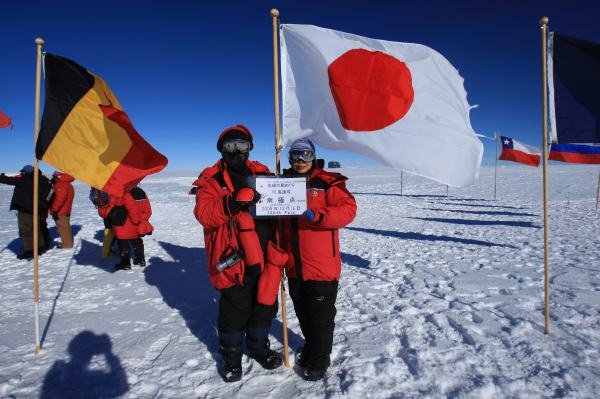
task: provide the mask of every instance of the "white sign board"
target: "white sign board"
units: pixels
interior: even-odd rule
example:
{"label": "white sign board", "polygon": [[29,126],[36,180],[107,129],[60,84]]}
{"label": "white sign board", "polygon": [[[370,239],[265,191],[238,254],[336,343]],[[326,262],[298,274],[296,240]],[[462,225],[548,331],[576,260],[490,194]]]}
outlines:
{"label": "white sign board", "polygon": [[256,176],[256,189],[261,195],[261,199],[256,205],[255,211],[256,216],[293,216],[300,215],[307,209],[306,188],[306,178],[302,177],[294,177],[288,178],[264,176]]}

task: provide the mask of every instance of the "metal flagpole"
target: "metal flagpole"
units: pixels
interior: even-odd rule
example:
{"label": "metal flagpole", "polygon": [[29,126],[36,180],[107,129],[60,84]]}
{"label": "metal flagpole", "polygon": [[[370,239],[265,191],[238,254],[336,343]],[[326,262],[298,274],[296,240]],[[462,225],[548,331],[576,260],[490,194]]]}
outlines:
{"label": "metal flagpole", "polygon": [[[280,159],[280,155],[282,148],[280,130],[279,99],[279,72],[278,63],[279,59],[278,50],[278,23],[279,11],[273,8],[270,13],[272,18],[273,40],[273,55],[274,77],[274,100],[275,134],[276,166],[276,174],[279,176],[281,172]],[[287,315],[286,296],[285,283],[286,277],[284,267],[281,270],[281,282],[280,286],[282,319],[283,339],[284,365],[288,368],[290,367],[289,360],[288,337],[287,328]],[[278,223],[281,231],[281,219]]]}
{"label": "metal flagpole", "polygon": [[597,197],[596,206],[596,210],[597,212],[599,208],[600,196],[600,170],[599,172],[598,178],[597,191]]}
{"label": "metal flagpole", "polygon": [[41,348],[40,342],[39,325],[39,286],[38,249],[39,219],[38,204],[39,178],[38,173],[39,167],[37,158],[35,155],[35,147],[37,143],[38,135],[40,127],[39,119],[40,109],[41,64],[42,60],[42,48],[44,40],[36,37],[35,41],[37,48],[36,75],[35,96],[34,142],[34,175],[33,210],[33,267],[34,289],[33,295],[34,299],[35,327],[35,354],[39,353]]}
{"label": "metal flagpole", "polygon": [[496,200],[497,198],[497,194],[496,196],[497,191],[496,186],[497,188],[497,174],[498,148],[499,136],[498,132],[495,132],[495,157],[494,178],[494,195],[493,199]]}
{"label": "metal flagpole", "polygon": [[547,137],[548,133],[547,116],[548,99],[547,94],[547,41],[548,17],[544,16],[539,21],[542,37],[542,113],[543,119],[542,124],[543,128],[542,132],[543,164],[543,207],[544,229],[544,281],[545,303],[545,314],[544,333],[549,335],[550,325],[550,303],[549,298],[550,294],[549,279],[549,256],[548,239],[549,235],[547,202],[548,198],[548,184],[547,180],[548,168],[548,161],[547,157],[548,147]]}
{"label": "metal flagpole", "polygon": [[402,197],[403,193],[403,172],[401,169],[401,179],[400,184],[401,182],[400,187],[400,194]]}

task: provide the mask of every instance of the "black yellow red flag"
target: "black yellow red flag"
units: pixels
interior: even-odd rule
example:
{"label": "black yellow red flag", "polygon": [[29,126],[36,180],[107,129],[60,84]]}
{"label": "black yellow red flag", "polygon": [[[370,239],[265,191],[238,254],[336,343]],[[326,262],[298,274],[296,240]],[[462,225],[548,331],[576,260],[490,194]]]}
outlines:
{"label": "black yellow red flag", "polygon": [[154,149],[135,129],[113,93],[104,80],[73,61],[47,52],[44,57],[45,75],[45,102],[40,131],[36,145],[36,154],[37,158],[72,176],[94,187],[115,195],[120,196],[139,183],[145,176],[162,170],[167,164],[167,158]]}

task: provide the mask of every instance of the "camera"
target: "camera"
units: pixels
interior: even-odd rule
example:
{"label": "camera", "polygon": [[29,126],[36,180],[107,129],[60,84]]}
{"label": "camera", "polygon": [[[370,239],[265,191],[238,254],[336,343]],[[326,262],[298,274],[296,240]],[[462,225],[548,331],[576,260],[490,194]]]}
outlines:
{"label": "camera", "polygon": [[243,254],[241,250],[236,250],[230,254],[219,261],[215,266],[218,272],[223,272],[225,269],[233,266],[239,262],[243,259]]}

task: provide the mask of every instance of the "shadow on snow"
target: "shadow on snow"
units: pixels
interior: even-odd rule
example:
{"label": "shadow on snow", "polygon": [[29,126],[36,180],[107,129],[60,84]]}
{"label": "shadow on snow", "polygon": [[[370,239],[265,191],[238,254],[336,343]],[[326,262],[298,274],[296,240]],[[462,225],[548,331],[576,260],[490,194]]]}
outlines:
{"label": "shadow on snow", "polygon": [[418,233],[410,232],[403,232],[384,230],[371,229],[355,227],[346,227],[346,229],[351,230],[385,236],[402,239],[410,240],[433,241],[443,241],[460,243],[464,244],[479,245],[490,247],[495,246],[512,248],[516,249],[516,247],[510,245],[498,244],[485,241],[445,236],[441,236]]}
{"label": "shadow on snow", "polygon": [[433,208],[422,208],[426,210],[442,211],[471,214],[479,215],[500,216],[527,216],[536,217],[540,215],[528,213],[524,213],[505,211],[485,211],[463,210],[455,209]]}
{"label": "shadow on snow", "polygon": [[107,334],[98,335],[88,330],[84,330],[75,336],[68,345],[68,352],[70,357],[68,361],[56,361],[45,376],[40,395],[40,399],[58,398],[62,399],[79,398],[113,398],[121,396],[129,390],[129,385],[126,374],[119,359],[112,351],[112,342]]}
{"label": "shadow on snow", "polygon": [[[16,255],[21,253],[22,247],[21,238],[17,237],[7,244],[7,246],[3,249],[8,249]],[[49,234],[52,240],[61,238],[60,237],[55,226],[51,226],[53,227],[49,227]],[[71,228],[73,236],[74,238],[81,229],[81,225],[72,225]]]}
{"label": "shadow on snow", "polygon": [[462,224],[466,225],[497,226],[525,227],[532,228],[540,228],[540,226],[536,225],[531,222],[521,221],[513,221],[491,220],[475,220],[461,219],[439,218],[413,217],[409,217],[407,218],[419,220],[439,222],[443,223]]}

